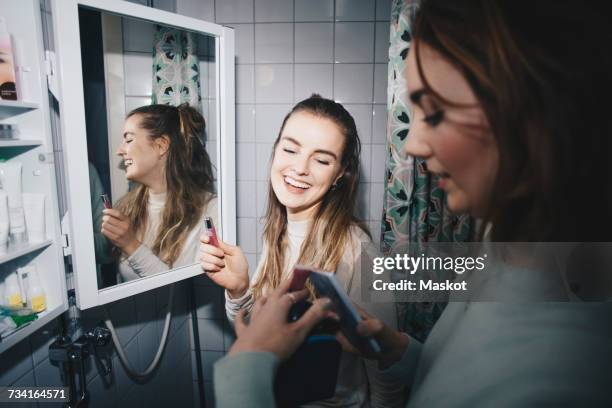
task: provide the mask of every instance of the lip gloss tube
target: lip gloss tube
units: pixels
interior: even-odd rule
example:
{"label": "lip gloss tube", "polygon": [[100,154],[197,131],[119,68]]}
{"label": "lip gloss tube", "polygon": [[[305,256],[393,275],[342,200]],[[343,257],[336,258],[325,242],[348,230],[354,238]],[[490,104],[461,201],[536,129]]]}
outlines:
{"label": "lip gloss tube", "polygon": [[110,200],[107,194],[102,194],[101,197],[103,201],[105,210],[106,209],[111,209],[112,207],[111,201]]}
{"label": "lip gloss tube", "polygon": [[211,217],[204,217],[204,221],[206,232],[209,238],[209,243],[215,247],[219,247],[219,244],[215,228]]}

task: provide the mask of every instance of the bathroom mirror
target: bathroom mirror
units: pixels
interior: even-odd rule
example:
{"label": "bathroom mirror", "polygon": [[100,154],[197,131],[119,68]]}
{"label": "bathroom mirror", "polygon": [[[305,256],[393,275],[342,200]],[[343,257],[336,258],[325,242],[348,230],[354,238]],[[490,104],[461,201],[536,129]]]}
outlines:
{"label": "bathroom mirror", "polygon": [[[54,3],[55,40],[61,85],[59,97],[66,179],[68,185],[69,243],[75,274],[78,306],[83,309],[110,302],[202,273],[196,258],[199,252],[198,237],[203,231],[203,216],[209,216],[215,221],[218,233],[229,242],[235,242],[234,72],[233,31],[225,27],[122,1],[72,0]],[[126,116],[134,109],[154,103],[176,106],[185,101],[204,117],[205,129],[198,137],[198,151],[203,147],[209,159],[212,179],[196,223],[181,224],[182,233],[173,233],[174,224],[164,220],[170,209],[178,206],[165,203],[170,193],[143,187],[161,181],[166,186],[167,174],[176,174],[176,166],[167,156],[161,166],[154,160],[146,153],[155,151],[150,139],[136,149],[130,126],[140,126],[146,114],[134,114],[127,123]],[[113,208],[124,216],[128,209],[134,214],[146,206],[159,212],[160,225],[140,216],[141,224],[131,226],[142,247],[125,249],[101,232],[104,204],[102,194],[107,195]],[[173,261],[167,262],[170,251],[163,248],[169,243],[178,247]],[[179,113],[170,108],[170,118],[179,118]]]}

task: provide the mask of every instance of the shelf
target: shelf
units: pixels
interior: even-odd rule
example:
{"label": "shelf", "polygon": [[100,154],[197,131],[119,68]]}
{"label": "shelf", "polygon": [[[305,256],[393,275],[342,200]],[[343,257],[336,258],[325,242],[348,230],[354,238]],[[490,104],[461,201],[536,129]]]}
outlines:
{"label": "shelf", "polygon": [[39,105],[36,103],[20,101],[16,101],[0,100],[0,120],[20,114],[25,112],[29,110],[38,109]]}
{"label": "shelf", "polygon": [[38,314],[38,319],[20,327],[15,331],[0,339],[0,354],[1,354],[15,344],[29,336],[63,313],[66,309],[65,305],[60,305],[52,309],[44,311]]}
{"label": "shelf", "polygon": [[54,242],[51,240],[47,240],[40,243],[32,243],[26,242],[15,244],[9,244],[7,248],[6,248],[0,252],[0,264],[4,263],[35,251],[46,247],[52,244]]}
{"label": "shelf", "polygon": [[41,145],[43,143],[39,140],[31,140],[11,139],[0,139],[0,148],[3,147],[33,147]]}

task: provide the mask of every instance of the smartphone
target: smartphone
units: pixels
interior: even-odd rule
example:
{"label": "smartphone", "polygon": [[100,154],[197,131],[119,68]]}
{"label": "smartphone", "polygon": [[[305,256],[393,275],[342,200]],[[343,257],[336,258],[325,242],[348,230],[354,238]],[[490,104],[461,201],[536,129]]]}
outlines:
{"label": "smartphone", "polygon": [[310,270],[302,267],[296,266],[293,271],[292,281],[289,290],[290,292],[297,291],[304,289],[307,280],[310,274]]}
{"label": "smartphone", "polygon": [[204,224],[206,232],[209,238],[209,244],[219,248],[219,244],[215,228],[211,217],[204,217]]}
{"label": "smartphone", "polygon": [[332,273],[315,270],[311,268],[307,268],[299,267],[303,269],[309,269],[310,272],[309,277],[319,296],[329,298],[332,302],[339,319],[340,329],[351,344],[361,351],[367,353],[380,353],[381,349],[380,344],[374,338],[364,337],[358,334],[357,329],[358,324],[363,320],[354,307],[348,296],[340,284]]}
{"label": "smartphone", "polygon": [[103,201],[104,207],[106,209],[111,209],[112,207],[111,201],[110,200],[107,194],[102,194],[101,197]]}

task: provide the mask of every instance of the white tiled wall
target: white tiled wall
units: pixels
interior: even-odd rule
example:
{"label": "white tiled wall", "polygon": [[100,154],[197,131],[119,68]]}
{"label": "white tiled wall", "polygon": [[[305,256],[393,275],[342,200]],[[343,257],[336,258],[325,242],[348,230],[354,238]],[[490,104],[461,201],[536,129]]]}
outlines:
{"label": "white tiled wall", "polygon": [[[386,99],[387,65],[391,0],[175,0],[178,13],[234,27],[236,43],[236,117],[237,230],[238,242],[249,258],[250,272],[254,270],[261,250],[262,222],[267,198],[269,163],[272,145],[279,131],[283,119],[295,103],[315,92],[343,103],[355,119],[362,143],[362,174],[358,202],[358,215],[368,223],[375,240],[379,240],[383,192],[386,133]],[[231,330],[224,324],[223,293],[203,277],[197,284],[198,316],[207,400],[211,403],[211,364],[223,355],[231,343]]]}

